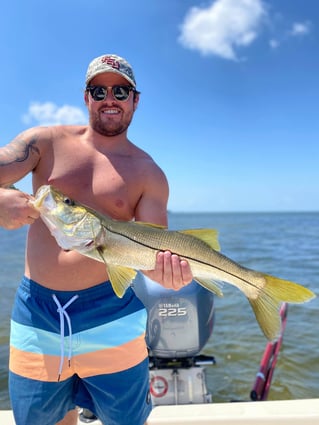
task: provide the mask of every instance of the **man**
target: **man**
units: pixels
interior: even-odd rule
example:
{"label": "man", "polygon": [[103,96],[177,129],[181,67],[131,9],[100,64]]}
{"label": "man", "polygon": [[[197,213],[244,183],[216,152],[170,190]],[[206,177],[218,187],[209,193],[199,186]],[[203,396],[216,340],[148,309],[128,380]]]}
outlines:
{"label": "man", "polygon": [[[92,410],[104,424],[144,424],[151,410],[148,388],[148,371],[147,352],[144,339],[146,315],[144,308],[130,288],[121,300],[113,293],[104,264],[78,254],[61,250],[29,202],[32,196],[7,187],[32,171],[34,193],[42,184],[51,184],[68,196],[116,219],[145,221],[167,226],[168,185],[165,175],[148,154],[137,147],[127,138],[127,131],[139,101],[139,94],[132,69],[126,60],[115,55],[104,55],[93,60],[87,70],[84,99],[89,113],[89,124],[85,126],[38,127],[25,131],[0,151],[0,225],[8,229],[14,229],[29,223],[24,277],[18,289],[12,315],[9,375],[10,396],[17,425],[72,425],[77,422],[76,405]],[[192,280],[189,264],[168,252],[159,252],[154,270],[145,274],[168,288],[178,289]]]}

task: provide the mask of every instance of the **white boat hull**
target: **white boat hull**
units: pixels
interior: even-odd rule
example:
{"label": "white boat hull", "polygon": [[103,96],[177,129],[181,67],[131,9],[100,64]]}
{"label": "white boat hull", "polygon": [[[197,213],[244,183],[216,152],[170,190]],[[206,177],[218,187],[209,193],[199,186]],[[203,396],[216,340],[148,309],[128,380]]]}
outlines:
{"label": "white boat hull", "polygon": [[[299,425],[319,425],[319,399],[314,399],[279,401],[249,402],[227,403],[216,403],[185,405],[171,406],[159,406],[154,408],[147,422],[148,425],[200,425],[204,424],[209,425]],[[12,411],[0,411],[0,425],[15,425],[13,417]],[[100,421],[93,421],[91,425],[101,425]],[[84,425],[79,419],[78,425]]]}

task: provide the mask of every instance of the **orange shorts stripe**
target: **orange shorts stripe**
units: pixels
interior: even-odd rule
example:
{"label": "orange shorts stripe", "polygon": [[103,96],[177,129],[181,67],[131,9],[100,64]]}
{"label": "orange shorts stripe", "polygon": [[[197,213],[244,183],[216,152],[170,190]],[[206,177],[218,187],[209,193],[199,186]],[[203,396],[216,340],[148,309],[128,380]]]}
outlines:
{"label": "orange shorts stripe", "polygon": [[[67,357],[64,358],[64,364],[60,380],[65,380],[75,374],[82,378],[99,375],[119,372],[135,366],[144,360],[148,355],[145,340],[145,336],[144,334],[125,344],[112,348],[108,348],[88,353],[72,356],[69,367]],[[24,352],[12,346],[10,348],[10,360],[9,367],[12,372],[27,378],[49,382],[56,382],[58,378],[58,374],[60,361],[60,356],[39,354],[30,352]]]}

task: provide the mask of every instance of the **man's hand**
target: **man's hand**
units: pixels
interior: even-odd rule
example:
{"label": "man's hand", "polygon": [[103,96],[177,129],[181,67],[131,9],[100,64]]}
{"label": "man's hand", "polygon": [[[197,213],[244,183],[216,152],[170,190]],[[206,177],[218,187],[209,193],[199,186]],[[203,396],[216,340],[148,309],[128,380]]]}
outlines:
{"label": "man's hand", "polygon": [[159,252],[157,255],[156,262],[154,270],[144,272],[145,275],[151,279],[159,283],[164,287],[168,289],[178,290],[187,285],[192,281],[193,277],[191,269],[187,261],[181,260],[179,256],[167,251],[164,252]]}
{"label": "man's hand", "polygon": [[39,213],[29,202],[29,200],[33,199],[32,196],[18,190],[10,189],[6,189],[2,188],[0,191],[0,226],[4,228],[9,230],[16,229],[25,225],[31,224],[39,217]]}

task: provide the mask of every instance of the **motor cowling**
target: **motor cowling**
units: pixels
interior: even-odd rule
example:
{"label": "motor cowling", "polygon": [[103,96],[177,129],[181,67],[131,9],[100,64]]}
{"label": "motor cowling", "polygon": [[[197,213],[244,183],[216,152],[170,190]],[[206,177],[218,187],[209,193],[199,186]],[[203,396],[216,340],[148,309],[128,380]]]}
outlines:
{"label": "motor cowling", "polygon": [[200,352],[207,342],[213,331],[214,319],[214,297],[212,293],[201,286],[194,281],[178,291],[170,290],[164,288],[158,284],[139,273],[134,282],[134,290],[145,306],[148,312],[148,316],[146,340],[150,350],[150,356],[161,358],[180,359],[194,357]]}

